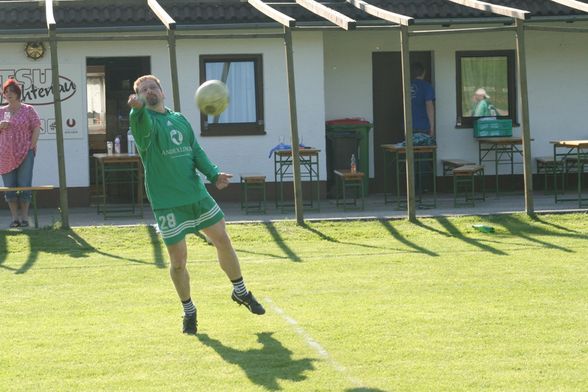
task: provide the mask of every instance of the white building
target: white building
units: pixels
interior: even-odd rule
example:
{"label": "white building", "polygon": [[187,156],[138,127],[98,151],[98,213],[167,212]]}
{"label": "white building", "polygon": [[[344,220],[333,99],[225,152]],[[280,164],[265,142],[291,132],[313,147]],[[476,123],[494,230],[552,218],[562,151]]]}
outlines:
{"label": "white building", "polygon": [[[199,140],[212,160],[228,173],[257,172],[273,179],[273,161],[267,158],[270,150],[281,141],[290,141],[287,71],[282,27],[247,3],[236,1],[197,2],[180,0],[159,2],[177,23],[176,36],[177,72],[181,110],[191,122]],[[167,96],[167,105],[173,107],[173,83],[166,29],[144,1],[100,1],[102,2],[60,1],[55,7],[62,106],[66,174],[70,205],[88,205],[92,178],[91,153],[106,150],[105,141],[126,133],[128,126],[126,101],[136,77],[149,72],[160,77]],[[292,30],[299,134],[303,144],[320,148],[320,178],[326,183],[327,168],[325,120],[358,116],[374,124],[369,137],[369,167],[371,192],[381,192],[383,162],[379,144],[402,141],[402,98],[399,31],[391,23],[380,20],[345,3],[328,5],[356,20],[358,28],[346,31],[293,3],[273,2],[273,7],[297,20],[297,27]],[[552,139],[588,139],[586,120],[588,45],[588,14],[550,1],[501,0],[492,2],[530,11],[531,19],[526,22],[526,49],[532,157],[553,155]],[[495,90],[487,94],[499,101],[515,124],[513,134],[520,137],[521,107],[518,80],[512,60],[515,54],[514,30],[410,36],[410,49],[415,59],[424,64],[436,92],[436,119],[437,159],[457,158],[478,162],[478,146],[472,130],[467,104],[473,81],[488,64],[496,60],[505,72],[504,79],[491,80]],[[51,89],[51,62],[43,2],[1,2],[0,82],[13,75],[24,86],[24,102],[34,104],[44,122],[32,181],[37,185],[59,184],[53,103]],[[511,27],[512,19],[479,11],[444,0],[403,2],[378,0],[370,4],[416,19],[409,31],[458,29],[469,27]],[[246,84],[229,86],[243,95],[232,101],[233,112],[206,128],[192,100],[195,89],[204,80],[219,77],[223,64],[231,64],[232,79]],[[46,51],[38,59],[27,57],[25,43],[41,41]],[[238,199],[237,176],[234,191],[223,193],[225,198]],[[473,62],[474,72],[465,77],[463,67]],[[539,26],[562,27],[560,31],[532,29]],[[516,166],[517,173],[522,174],[522,166]]]}

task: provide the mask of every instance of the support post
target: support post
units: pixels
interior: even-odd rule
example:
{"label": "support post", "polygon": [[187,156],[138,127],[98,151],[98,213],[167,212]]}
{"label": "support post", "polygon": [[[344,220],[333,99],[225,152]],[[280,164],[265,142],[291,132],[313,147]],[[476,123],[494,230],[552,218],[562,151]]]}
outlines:
{"label": "support post", "polygon": [[401,25],[400,30],[401,58],[402,70],[403,100],[403,112],[405,128],[406,156],[406,177],[407,199],[407,210],[409,222],[416,222],[415,188],[414,179],[414,160],[413,137],[412,110],[411,84],[410,65],[410,54],[409,43],[408,26]]}
{"label": "support post", "polygon": [[289,108],[291,129],[292,149],[293,174],[294,188],[294,199],[296,219],[297,225],[304,225],[302,194],[301,175],[300,166],[299,143],[297,117],[295,82],[293,55],[291,28],[284,26],[284,36],[288,85]]}
{"label": "support post", "polygon": [[524,24],[523,20],[515,19],[516,33],[516,56],[517,72],[519,77],[521,101],[521,110],[522,116],[521,123],[523,148],[524,178],[525,208],[528,215],[534,215],[534,204],[532,178],[532,170],[529,115],[528,92],[526,64],[525,37]]}
{"label": "support post", "polygon": [[178,75],[177,64],[176,47],[175,28],[168,28],[167,32],[169,52],[172,84],[172,89],[174,105],[174,111],[178,112],[182,111],[181,110]]}
{"label": "support post", "polygon": [[59,79],[59,72],[57,52],[57,41],[55,25],[51,25],[49,32],[49,37],[51,57],[52,79],[52,87],[54,98],[54,106],[56,133],[57,155],[59,179],[60,210],[61,214],[62,228],[69,229],[69,221],[68,200],[64,148],[63,127],[62,114]]}

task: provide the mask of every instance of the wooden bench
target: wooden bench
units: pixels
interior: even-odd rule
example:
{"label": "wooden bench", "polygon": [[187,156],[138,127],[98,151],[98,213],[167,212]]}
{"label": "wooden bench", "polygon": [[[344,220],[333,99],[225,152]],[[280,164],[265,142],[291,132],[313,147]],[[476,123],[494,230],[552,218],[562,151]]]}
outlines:
{"label": "wooden bench", "polygon": [[0,192],[12,192],[31,191],[32,195],[31,204],[33,208],[34,220],[34,227],[38,229],[38,213],[36,201],[36,191],[48,191],[53,190],[58,188],[51,185],[45,185],[43,186],[19,187],[0,187]]}
{"label": "wooden bench", "polygon": [[[336,206],[343,206],[344,211],[345,210],[352,208],[364,209],[365,205],[364,200],[364,187],[363,183],[364,173],[359,171],[353,172],[347,169],[347,170],[340,169],[333,172],[336,176],[336,181],[337,195]],[[348,192],[353,191],[353,197],[348,199]],[[357,204],[359,199],[361,202],[361,206]]]}
{"label": "wooden bench", "polygon": [[[473,165],[466,165],[458,167],[452,170],[454,189],[454,206],[457,207],[458,205],[457,199],[460,185],[466,185],[464,193],[465,195],[465,205],[475,206],[475,200],[485,200],[484,173],[484,167],[480,165],[471,164]],[[480,184],[482,196],[477,199],[475,195],[475,183],[476,177],[480,178]],[[471,194],[471,196],[467,196]]]}
{"label": "wooden bench", "polygon": [[475,165],[473,164],[475,163],[460,159],[443,159],[441,160],[443,167],[443,176],[445,176],[449,174],[452,174],[452,170],[459,167],[467,165]]}
{"label": "wooden bench", "polygon": [[[249,212],[266,213],[266,176],[258,174],[240,174],[241,194],[241,209],[245,211],[247,215]],[[260,200],[256,202],[251,202],[251,192],[254,192],[257,191],[261,194]]]}
{"label": "wooden bench", "polygon": [[[547,193],[547,189],[548,175],[552,175],[555,186],[557,186],[557,175],[561,173],[564,169],[562,160],[556,160],[552,157],[539,157],[535,158],[537,166],[537,174],[539,175],[543,174],[544,181],[543,186],[544,193]],[[562,175],[562,190],[564,185],[565,179]]]}

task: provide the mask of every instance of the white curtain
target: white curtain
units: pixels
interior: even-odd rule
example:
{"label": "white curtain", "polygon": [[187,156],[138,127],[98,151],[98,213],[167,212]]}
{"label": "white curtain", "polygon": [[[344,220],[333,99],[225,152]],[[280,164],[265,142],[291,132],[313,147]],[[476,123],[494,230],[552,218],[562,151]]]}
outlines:
{"label": "white curtain", "polygon": [[[221,80],[227,85],[229,92],[230,99],[228,108],[221,115],[217,122],[213,116],[208,116],[207,122],[212,123],[251,123],[257,121],[256,114],[255,73],[253,61],[233,61],[229,62],[207,62],[205,70],[207,80]],[[223,71],[224,67],[228,67],[228,72],[226,80],[222,80]]]}

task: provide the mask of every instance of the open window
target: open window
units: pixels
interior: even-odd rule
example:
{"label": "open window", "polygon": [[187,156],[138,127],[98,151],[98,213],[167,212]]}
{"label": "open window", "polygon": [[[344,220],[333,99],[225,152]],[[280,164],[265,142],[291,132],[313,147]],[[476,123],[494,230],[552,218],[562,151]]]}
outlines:
{"label": "open window", "polygon": [[515,51],[510,50],[502,51],[468,51],[456,52],[456,62],[457,116],[456,127],[461,128],[472,128],[475,120],[481,117],[494,117],[513,120],[513,124],[517,124],[516,93]]}
{"label": "open window", "polygon": [[263,100],[262,55],[201,55],[200,60],[200,83],[210,80],[221,80],[228,86],[230,101],[228,108],[219,116],[201,115],[201,135],[206,136],[251,135],[259,135],[264,134]]}

